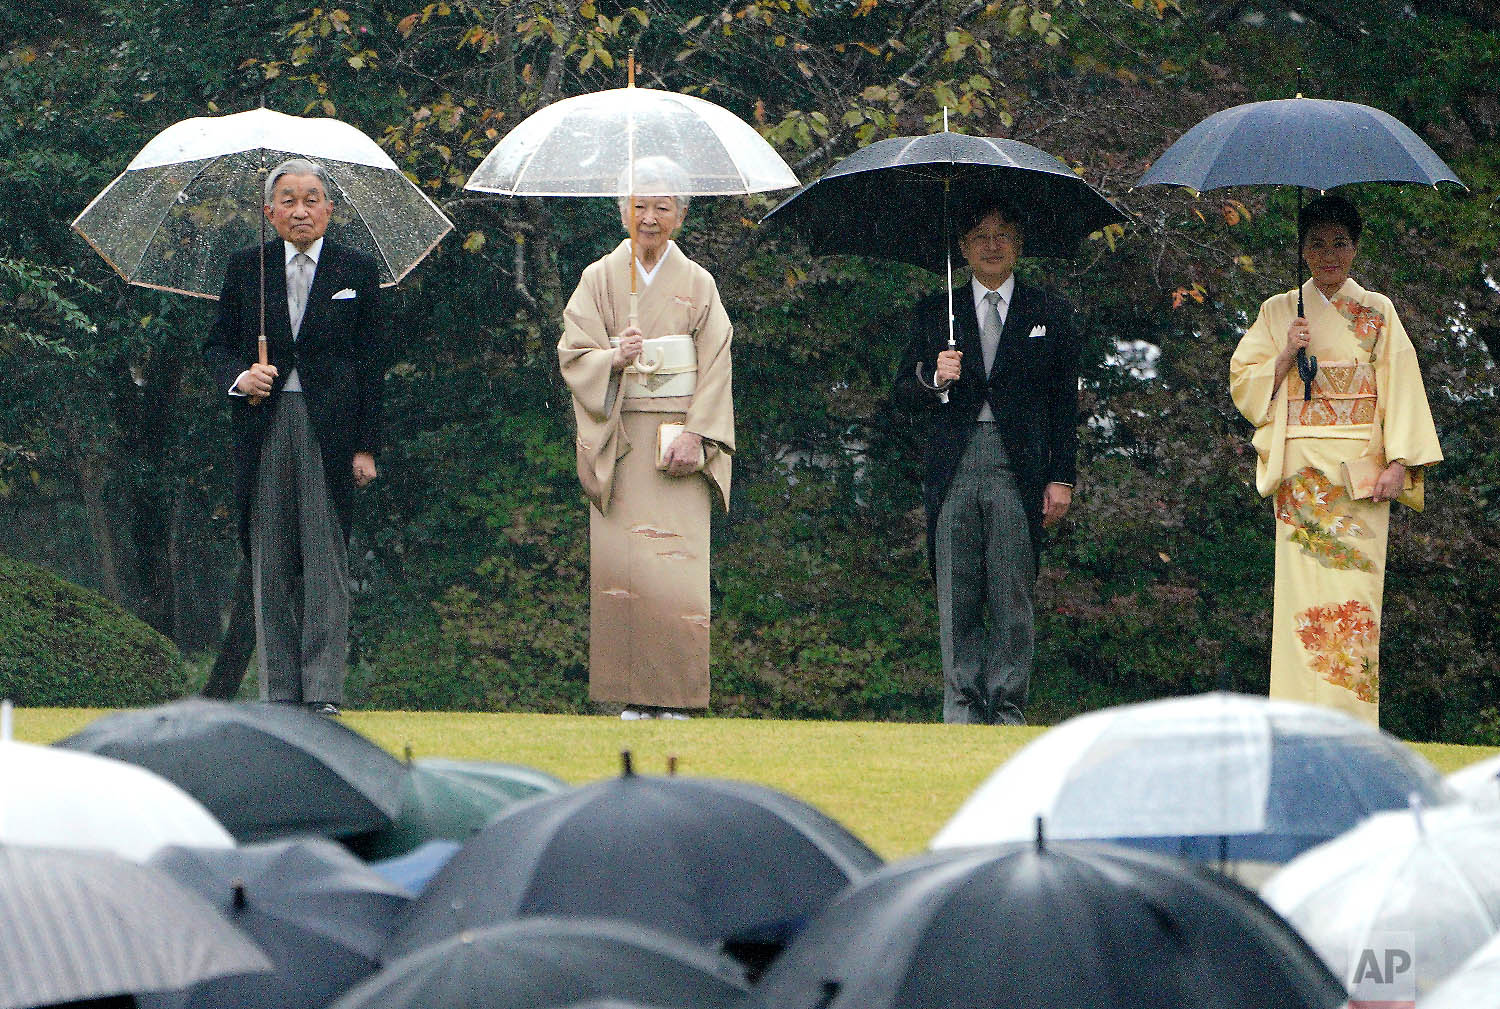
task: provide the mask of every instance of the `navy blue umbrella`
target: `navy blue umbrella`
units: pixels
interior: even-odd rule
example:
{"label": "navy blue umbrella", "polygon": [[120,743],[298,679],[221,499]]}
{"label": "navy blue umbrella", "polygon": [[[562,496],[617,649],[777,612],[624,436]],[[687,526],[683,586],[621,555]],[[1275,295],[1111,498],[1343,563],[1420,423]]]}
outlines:
{"label": "navy blue umbrella", "polygon": [[[1168,148],[1143,175],[1136,185],[1181,185],[1199,192],[1236,185],[1290,185],[1298,187],[1298,215],[1300,219],[1302,187],[1324,191],[1341,185],[1372,182],[1464,185],[1447,165],[1408,127],[1380,109],[1343,101],[1299,97],[1243,104],[1208,116]],[[1299,349],[1297,363],[1308,400],[1318,362]],[[1302,274],[1298,258],[1299,315],[1304,315],[1300,292]]]}
{"label": "navy blue umbrella", "polygon": [[1180,185],[1199,191],[1238,185],[1292,185],[1319,191],[1360,182],[1416,183],[1430,185],[1446,182],[1462,185],[1458,178],[1418,135],[1394,117],[1378,109],[1345,101],[1297,98],[1243,104],[1208,116],[1169,147],[1142,176],[1136,185]]}

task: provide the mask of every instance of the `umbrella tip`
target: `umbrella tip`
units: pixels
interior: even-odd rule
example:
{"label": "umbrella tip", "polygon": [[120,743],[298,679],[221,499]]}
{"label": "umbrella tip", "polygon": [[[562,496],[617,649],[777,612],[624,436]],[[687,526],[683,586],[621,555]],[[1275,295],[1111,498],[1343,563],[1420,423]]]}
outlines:
{"label": "umbrella tip", "polygon": [[667,757],[667,771],[669,776],[675,776],[677,772],[678,762],[678,756],[674,754]]}
{"label": "umbrella tip", "polygon": [[1039,854],[1045,850],[1044,817],[1038,814],[1035,818],[1035,841],[1036,849]]}
{"label": "umbrella tip", "polygon": [[247,907],[246,888],[244,880],[236,878],[233,882],[233,889],[232,906],[235,911],[242,911]]}
{"label": "umbrella tip", "polygon": [[627,777],[634,776],[633,761],[631,751],[627,750],[621,750],[622,770],[622,776]]}

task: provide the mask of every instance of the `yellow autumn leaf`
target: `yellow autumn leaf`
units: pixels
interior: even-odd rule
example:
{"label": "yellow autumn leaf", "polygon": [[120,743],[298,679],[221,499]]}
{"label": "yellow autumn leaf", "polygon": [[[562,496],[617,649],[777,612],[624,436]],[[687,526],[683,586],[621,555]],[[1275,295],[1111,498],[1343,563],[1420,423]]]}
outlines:
{"label": "yellow autumn leaf", "polygon": [[465,251],[472,254],[480,252],[484,247],[486,243],[486,235],[481,231],[476,230],[468,234],[463,242],[462,247]]}

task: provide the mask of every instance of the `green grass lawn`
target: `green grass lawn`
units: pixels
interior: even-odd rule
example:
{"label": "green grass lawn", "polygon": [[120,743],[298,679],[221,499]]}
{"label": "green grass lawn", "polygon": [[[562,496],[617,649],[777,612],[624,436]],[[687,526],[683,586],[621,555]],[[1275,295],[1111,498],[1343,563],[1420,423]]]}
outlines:
{"label": "green grass lawn", "polygon": [[[886,859],[919,852],[964,799],[996,766],[1045,729],[896,723],[810,722],[702,718],[684,722],[625,722],[608,717],[516,714],[372,712],[347,712],[345,722],[399,756],[409,747],[416,756],[497,760],[530,765],[577,784],[619,773],[621,750],[631,750],[639,773],[665,773],[668,757],[677,757],[678,773],[749,780],[779,788],[812,803],[850,828]],[[22,709],[15,712],[15,737],[32,742],[50,742],[73,732],[104,712],[79,709]],[[1500,748],[1434,744],[1414,744],[1443,774],[1498,752]]]}

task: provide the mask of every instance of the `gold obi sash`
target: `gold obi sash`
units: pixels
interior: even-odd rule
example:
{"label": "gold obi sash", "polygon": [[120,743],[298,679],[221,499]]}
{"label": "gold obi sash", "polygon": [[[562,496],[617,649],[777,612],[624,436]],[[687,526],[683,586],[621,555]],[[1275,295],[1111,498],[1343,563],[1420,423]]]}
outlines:
{"label": "gold obi sash", "polygon": [[[684,333],[644,339],[642,354],[623,371],[622,394],[626,399],[641,398],[691,398],[695,391],[697,374],[696,345],[692,337]],[[619,346],[618,338],[611,337],[611,346]]]}
{"label": "gold obi sash", "polygon": [[1374,366],[1368,363],[1335,362],[1321,363],[1313,382],[1311,399],[1304,399],[1302,383],[1298,379],[1290,383],[1287,396],[1288,428],[1369,425],[1376,420],[1377,394],[1377,380]]}

